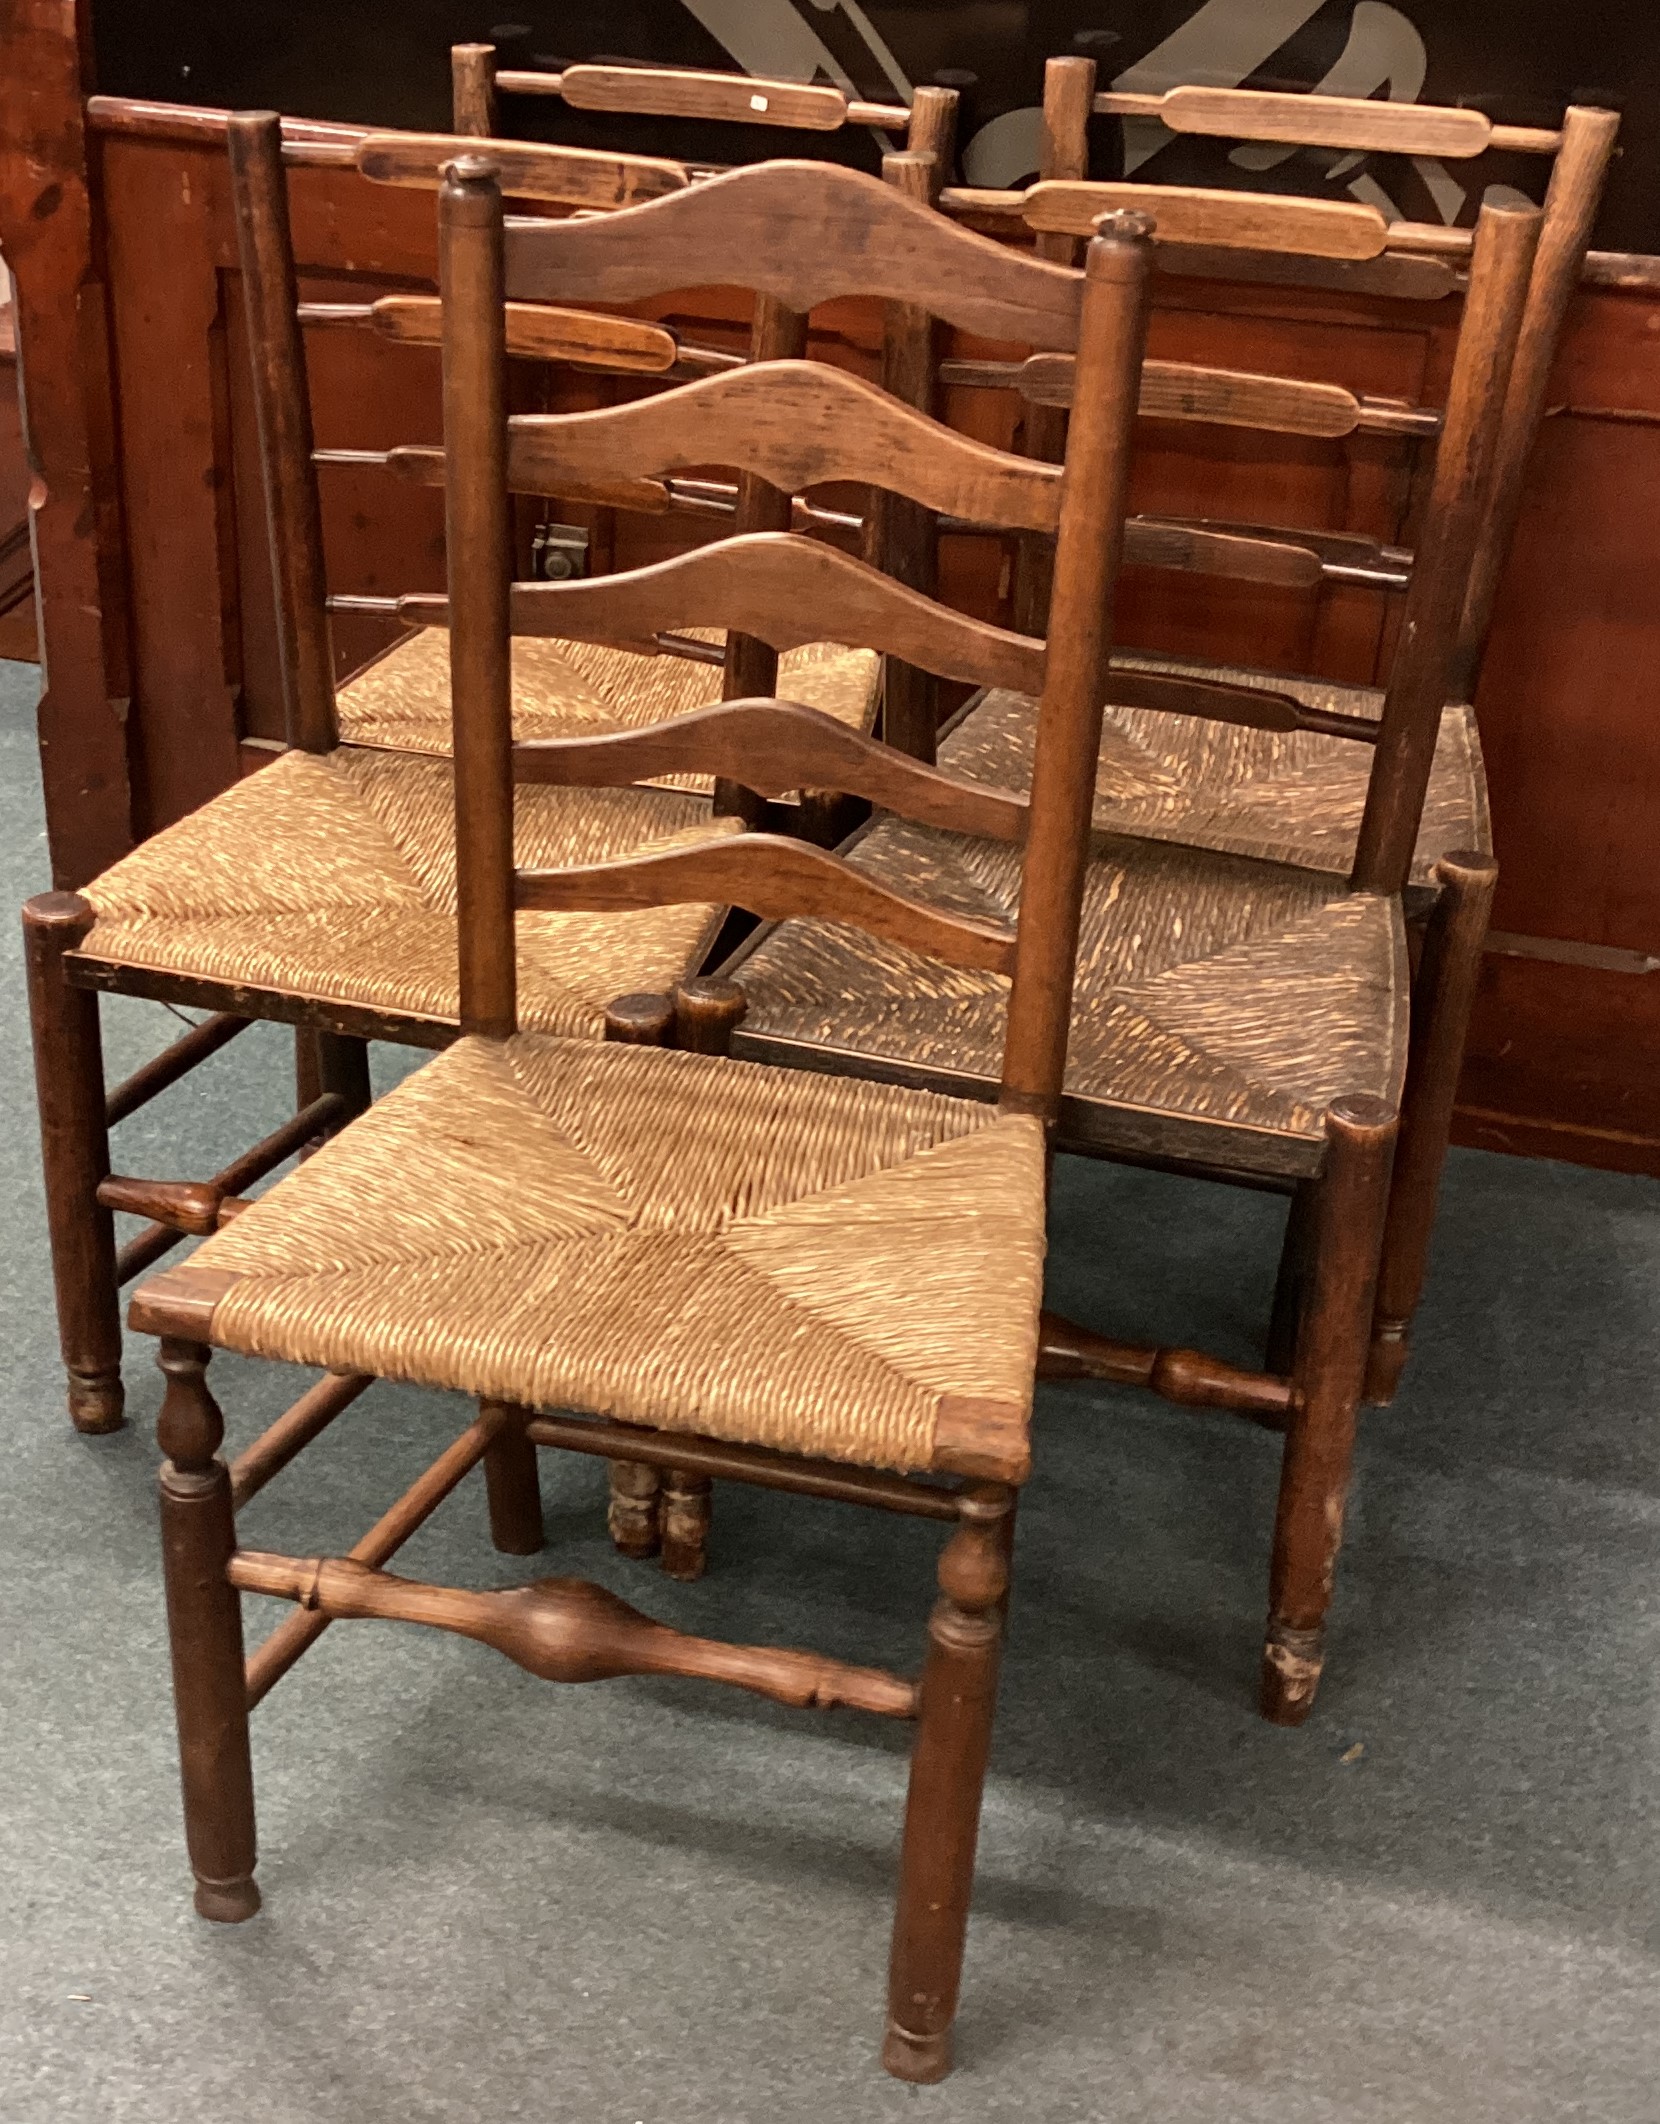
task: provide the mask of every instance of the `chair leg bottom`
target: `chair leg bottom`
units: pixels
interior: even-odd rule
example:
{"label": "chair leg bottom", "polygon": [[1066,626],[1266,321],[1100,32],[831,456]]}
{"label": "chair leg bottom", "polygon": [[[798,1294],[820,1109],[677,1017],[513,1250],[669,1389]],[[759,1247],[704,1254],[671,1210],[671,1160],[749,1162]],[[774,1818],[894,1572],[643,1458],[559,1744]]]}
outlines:
{"label": "chair leg bottom", "polygon": [[67,1406],[75,1431],[88,1436],[108,1435],[125,1427],[123,1382],[119,1368],[84,1369],[71,1367],[67,1372]]}
{"label": "chair leg bottom", "polygon": [[220,1883],[197,1879],[194,1894],[194,1906],[198,1915],[208,1921],[224,1924],[240,1923],[254,1916],[261,1908],[261,1894],[255,1879],[249,1877]]}
{"label": "chair leg bottom", "polygon": [[619,1553],[630,1560],[643,1561],[657,1556],[661,1545],[661,1478],[657,1469],[642,1463],[615,1461],[608,1464],[609,1488],[607,1523],[610,1539]]}
{"label": "chair leg bottom", "polygon": [[952,2069],[952,2038],[949,2030],[934,2035],[918,2035],[890,2022],[882,2049],[882,2064],[885,2071],[895,2078],[916,2084],[934,2084],[948,2077]]}
{"label": "chair leg bottom", "polygon": [[1361,1398],[1368,1406],[1387,1407],[1395,1397],[1410,1354],[1409,1323],[1404,1321],[1389,1321],[1375,1324],[1369,1348],[1366,1373]]}
{"label": "chair leg bottom", "polygon": [[666,1575],[680,1582],[694,1582],[703,1576],[707,1566],[707,1542],[712,1516],[712,1480],[671,1468],[665,1475],[662,1496],[661,1533],[661,1567]]}
{"label": "chair leg bottom", "polygon": [[1324,1628],[1299,1629],[1270,1619],[1264,1647],[1259,1708],[1265,1721],[1290,1728],[1305,1723],[1313,1708],[1324,1664]]}

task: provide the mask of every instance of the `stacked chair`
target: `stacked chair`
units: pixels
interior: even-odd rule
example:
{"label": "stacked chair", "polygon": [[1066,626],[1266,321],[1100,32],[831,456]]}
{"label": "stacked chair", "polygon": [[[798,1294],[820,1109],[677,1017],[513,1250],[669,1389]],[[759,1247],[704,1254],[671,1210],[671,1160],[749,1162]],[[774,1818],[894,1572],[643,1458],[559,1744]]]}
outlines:
{"label": "stacked chair", "polygon": [[[139,1286],[130,1322],[161,1340],[164,1550],[189,1849],[201,1914],[234,1922],[258,1909],[248,1714],[335,1619],[400,1619],[471,1636],[559,1682],[647,1673],[721,1680],[792,1705],[847,1706],[916,1722],[883,2060],[902,2079],[946,2074],[1035,1378],[1096,1378],[1241,1416],[1283,1437],[1260,1690],[1266,1717],[1300,1723],[1318,1691],[1359,1406],[1394,1392],[1419,1291],[1495,874],[1471,694],[1553,353],[1614,139],[1610,114],[1573,110],[1555,134],[1494,127],[1478,114],[1215,91],[1098,95],[1091,61],[1050,63],[1043,177],[1021,195],[950,186],[954,96],[869,106],[826,88],[639,67],[516,75],[476,45],[455,51],[455,136],[371,135],[354,152],[364,178],[438,190],[440,292],[352,305],[301,302],[277,118],[247,113],[229,126],[291,745],[275,762],[73,895],[43,895],[25,913],[60,1323],[77,1425],[120,1423],[118,1287],[192,1234],[196,1255]],[[540,1550],[539,1446],[605,1458],[616,1544],[684,1579],[702,1572],[715,1478],[869,1506],[948,1527],[920,1680],[796,1651],[690,1637],[570,1577],[487,1594],[399,1578],[385,1567],[469,1471],[483,1465],[496,1548]],[[1057,1147],[1285,1193],[1292,1206],[1264,1368],[1107,1337],[1040,1311],[1048,1160]],[[449,592],[329,597],[317,467],[363,454],[314,448],[303,330],[354,328],[442,347],[444,439],[377,454],[388,478],[444,487]],[[1463,284],[1463,313],[1441,402],[1414,406],[1304,379],[1143,359],[1157,293],[1191,275],[1423,300]],[[1556,158],[1546,208],[1490,198],[1471,233],[1391,225],[1369,204],[1090,181],[1088,122],[1103,111],[1233,140],[1470,156],[1492,146]],[[1307,438],[1378,434],[1421,449],[1412,545],[1290,526],[1129,514],[1137,416]],[[1396,601],[1377,687],[1112,648],[1114,597],[1125,561],[1248,586],[1366,585]],[[235,1513],[378,1378],[472,1396],[477,1419],[345,1557],[279,1557],[239,1547]],[[301,1111],[209,1183],[111,1174],[107,1128],[262,1016],[302,1031]],[[718,168],[500,139],[497,97],[527,92],[592,112],[906,136],[878,181],[830,161]],[[719,522],[717,542],[585,582],[527,580],[526,497]],[[206,1372],[214,1348],[321,1368],[322,1380],[231,1465]],[[106,1100],[97,1031],[100,989],[208,1008],[213,1016]],[[938,602],[941,530],[1010,546],[1012,628]],[[747,354],[712,349],[624,309],[706,284],[754,291]],[[845,295],[885,304],[880,386],[806,356],[810,310]],[[520,357],[620,377],[629,401],[561,415],[525,411]],[[329,610],[373,611],[411,630],[363,674],[336,686]],[[1018,451],[970,439],[935,418],[949,390],[1003,393]],[[374,1105],[368,1039],[442,1051]],[[940,325],[1036,350],[1018,361],[941,360]],[[297,1612],[245,1657],[239,1594],[283,1597]],[[154,1221],[117,1257],[113,1212]],[[307,1160],[256,1200],[244,1192],[302,1149]],[[832,482],[867,496],[851,510],[813,499]],[[942,683],[970,697],[941,723]]]}
{"label": "stacked chair", "polygon": [[[247,1710],[327,1625],[345,1617],[414,1620],[489,1642],[531,1672],[571,1683],[636,1672],[719,1679],[790,1704],[850,1707],[916,1721],[883,2061],[900,2078],[943,2077],[955,2006],[1039,1333],[1048,1133],[1058,1105],[1145,316],[1149,246],[1143,217],[1107,217],[1080,274],[1018,255],[853,171],[766,166],[652,205],[567,224],[505,219],[491,164],[482,156],[455,164],[440,193],[449,599],[407,598],[406,616],[450,630],[461,1038],[255,1201],[220,1200],[214,1237],[135,1294],[133,1326],[161,1337],[164,1542],[189,1846],[203,1915],[237,1921],[258,1908]],[[632,639],[687,625],[722,625],[778,646],[833,631],[951,678],[997,684],[1032,646],[935,603],[863,562],[789,532],[746,533],[667,564],[583,583],[512,582],[507,306],[601,286],[614,297],[730,276],[797,313],[840,293],[909,300],[983,333],[1022,327],[1079,364],[1064,471],[986,450],[833,369],[786,360],[686,388],[709,458],[787,492],[800,476],[804,433],[816,476],[889,484],[925,506],[1058,533],[1031,793],[1017,795],[928,767],[808,706],[732,700],[649,730],[514,741],[511,638]],[[497,1546],[521,1554],[542,1542],[534,1447],[545,1444],[861,1503],[950,1525],[920,1682],[803,1653],[688,1637],[571,1578],[488,1595],[400,1579],[383,1565],[473,1465],[485,1463]],[[515,915],[683,906],[691,923],[721,899],[763,916],[824,915],[1013,983],[999,1096],[988,1103],[664,1046],[674,1013],[637,998],[627,1012],[634,1041],[605,1043],[524,1027]],[[277,1557],[237,1546],[234,1509],[321,1427],[301,1405],[229,1468],[205,1369],[215,1347],[477,1395],[479,1417],[346,1558]],[[843,787],[897,814],[1024,849],[1025,892],[1014,922],[933,905],[801,840],[754,830],[550,853],[514,826],[515,795],[603,791],[663,772],[728,774],[738,763],[764,783]],[[609,431],[615,475],[651,474],[659,450],[630,407],[572,419],[585,448]],[[239,1593],[290,1598],[296,1616],[244,1663]]]}

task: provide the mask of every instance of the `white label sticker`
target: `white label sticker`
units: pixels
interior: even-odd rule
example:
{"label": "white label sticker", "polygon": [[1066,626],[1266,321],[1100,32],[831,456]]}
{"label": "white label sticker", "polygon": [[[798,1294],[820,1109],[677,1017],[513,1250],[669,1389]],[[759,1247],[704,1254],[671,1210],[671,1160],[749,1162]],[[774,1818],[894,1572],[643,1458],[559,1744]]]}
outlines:
{"label": "white label sticker", "polygon": [[769,107],[768,97],[761,94],[752,94],[749,100],[751,109],[759,113],[765,113]]}

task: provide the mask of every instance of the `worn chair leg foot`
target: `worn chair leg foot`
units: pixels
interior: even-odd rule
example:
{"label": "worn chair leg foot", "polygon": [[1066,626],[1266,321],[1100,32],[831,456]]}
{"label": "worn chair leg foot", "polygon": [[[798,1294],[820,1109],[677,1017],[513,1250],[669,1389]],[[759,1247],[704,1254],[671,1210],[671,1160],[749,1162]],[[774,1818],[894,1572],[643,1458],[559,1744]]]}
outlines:
{"label": "worn chair leg foot", "polygon": [[661,1512],[661,1566],[666,1575],[683,1582],[692,1582],[704,1576],[707,1562],[707,1542],[712,1516],[712,1483],[710,1478],[672,1469],[664,1475]]}
{"label": "worn chair leg foot", "polygon": [[1410,1047],[1400,1130],[1383,1241],[1373,1329],[1363,1397],[1370,1404],[1385,1405],[1393,1399],[1408,1360],[1410,1328],[1423,1288],[1464,1050],[1479,977],[1498,870],[1494,858],[1482,854],[1454,853],[1440,858],[1433,873],[1441,891],[1429,919],[1412,994]]}
{"label": "worn chair leg foot", "polygon": [[112,1214],[97,1203],[97,1189],[110,1170],[98,998],[68,981],[64,956],[82,942],[95,920],[93,907],[78,895],[48,892],[29,901],[22,913],[50,1247],[69,1412],[76,1429],[91,1436],[118,1430],[124,1421],[119,1303]]}
{"label": "worn chair leg foot", "polygon": [[1015,1495],[1005,1488],[984,1484],[965,1494],[959,1505],[961,1521],[939,1564],[940,1597],[931,1615],[913,1750],[890,1966],[888,2020],[881,2062],[898,2079],[938,2082],[952,2069],[951,2031],[958,1999],[986,1766],[989,1754],[1009,1572],[1008,1532]]}
{"label": "worn chair leg foot", "polygon": [[196,1883],[194,1904],[201,1917],[217,1922],[240,1922],[258,1911],[254,1806],[240,1600],[226,1573],[236,1546],[229,1471],[217,1456],[223,1435],[222,1418],[204,1379],[209,1350],[190,1342],[163,1340],[158,1360],[168,1383],[157,1430],[165,1459],[160,1479],[163,1555],[187,1846]]}
{"label": "worn chair leg foot", "polygon": [[1396,1125],[1395,1113],[1379,1099],[1357,1096],[1336,1102],[1326,1115],[1327,1155],[1318,1190],[1316,1238],[1294,1372],[1295,1390],[1283,1457],[1270,1578],[1270,1601],[1262,1673],[1261,1708],[1265,1719],[1295,1725],[1309,1715],[1320,1679],[1322,1638],[1341,1538],[1371,1322]]}
{"label": "worn chair leg foot", "polygon": [[492,1544],[500,1554],[535,1555],[544,1547],[545,1535],[537,1450],[524,1431],[525,1412],[520,1412],[495,1435],[483,1456]]}
{"label": "worn chair leg foot", "polygon": [[661,1475],[657,1469],[642,1463],[615,1461],[608,1465],[610,1492],[607,1517],[610,1539],[621,1554],[633,1560],[645,1560],[657,1555],[661,1545]]}

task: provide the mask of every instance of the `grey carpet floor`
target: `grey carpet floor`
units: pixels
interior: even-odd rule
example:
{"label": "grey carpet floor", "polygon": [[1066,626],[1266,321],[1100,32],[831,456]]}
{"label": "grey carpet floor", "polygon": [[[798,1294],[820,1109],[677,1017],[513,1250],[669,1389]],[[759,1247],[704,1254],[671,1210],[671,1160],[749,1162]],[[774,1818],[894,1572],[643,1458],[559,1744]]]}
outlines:
{"label": "grey carpet floor", "polygon": [[[914,2118],[1186,2124],[1469,2124],[1660,2119],[1660,1921],[1655,1838],[1660,1190],[1642,1181],[1465,1153],[1454,1155],[1416,1361],[1397,1408],[1366,1419],[1324,1696],[1306,1730],[1270,1731],[1251,1707],[1277,1447],[1250,1427],[1105,1389],[1045,1389],[1018,1550],[1013,1630],[986,1813],[956,2076],[937,2090],[901,2088],[876,2068],[904,1735],[669,1682],[551,1690],[474,1645],[392,1626],[331,1631],[255,1719],[265,1912],[236,1930],[194,1919],[181,1849],[152,1497],[157,1380],[146,1345],[130,1351],[128,1430],[101,1442],[70,1434],[58,1390],[14,923],[5,915],[0,1193],[10,1204],[0,1381],[0,2119],[243,2124],[761,2124]],[[593,1575],[675,1622],[911,1665],[931,1589],[932,1528],[723,1487],[709,1578],[690,1590],[615,1559],[602,1539],[598,1469],[544,1459],[550,1569]],[[1195,1340],[1248,1361],[1267,1302],[1281,1209],[1273,1200],[1091,1165],[1062,1163],[1051,1252],[1055,1302],[1104,1329]],[[444,1398],[378,1387],[248,1512],[248,1540],[304,1553],[348,1545],[465,1418]],[[290,1082],[286,1036],[256,1028],[120,1133],[124,1168],[201,1173],[281,1115]],[[27,671],[0,666],[0,845],[8,906],[45,881]],[[416,1572],[482,1585],[522,1576],[489,1549],[476,1477],[404,1552]],[[234,1445],[268,1421],[295,1385],[273,1368],[216,1361]],[[110,1009],[112,1066],[128,1067],[177,1029],[156,1005]]]}

